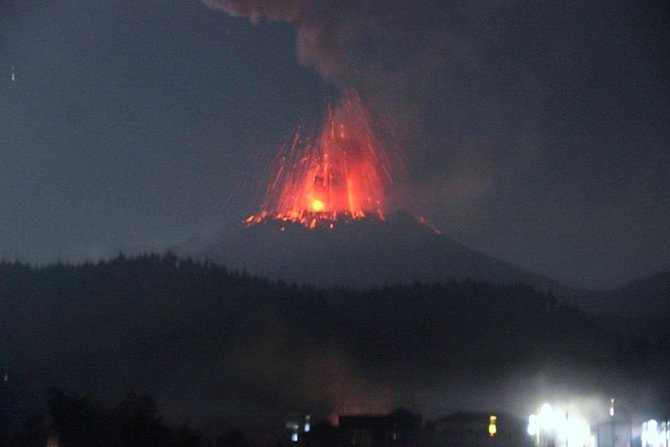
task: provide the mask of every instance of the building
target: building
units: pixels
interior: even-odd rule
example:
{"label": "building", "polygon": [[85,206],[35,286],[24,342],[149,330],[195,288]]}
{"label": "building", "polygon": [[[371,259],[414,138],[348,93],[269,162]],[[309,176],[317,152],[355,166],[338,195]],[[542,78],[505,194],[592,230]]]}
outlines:
{"label": "building", "polygon": [[14,382],[10,376],[10,372],[7,368],[3,368],[0,372],[0,445],[15,432],[17,424],[16,411],[15,407],[17,391],[14,386]]}
{"label": "building", "polygon": [[526,432],[525,422],[509,414],[501,413],[459,412],[428,423],[421,444],[430,447],[520,447],[532,445],[531,440]]}
{"label": "building", "polygon": [[405,447],[413,447],[417,445],[422,425],[422,418],[403,409],[399,409],[387,415],[345,416],[339,416],[339,430],[347,443],[354,447],[388,447],[392,446]]}
{"label": "building", "polygon": [[327,421],[320,421],[313,426],[309,432],[305,433],[302,438],[301,446],[306,447],[350,447],[344,438],[340,430],[336,427],[332,425]]}

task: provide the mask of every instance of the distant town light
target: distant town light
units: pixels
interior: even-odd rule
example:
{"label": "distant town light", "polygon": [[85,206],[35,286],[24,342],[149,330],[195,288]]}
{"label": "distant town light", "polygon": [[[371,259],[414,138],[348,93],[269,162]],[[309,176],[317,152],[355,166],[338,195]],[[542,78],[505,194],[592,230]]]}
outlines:
{"label": "distant town light", "polygon": [[611,398],[610,401],[610,405],[609,414],[612,418],[614,415],[614,398]]}
{"label": "distant town light", "polygon": [[551,404],[545,403],[541,406],[538,418],[538,425],[541,430],[551,430],[555,428],[555,416]]}
{"label": "distant town light", "polygon": [[590,425],[586,419],[577,412],[572,411],[569,415],[567,405],[563,406],[552,407],[552,405],[545,403],[540,408],[538,414],[533,414],[529,415],[527,430],[528,435],[535,438],[533,443],[537,446],[544,446],[550,443],[566,447],[571,446],[584,446],[595,445],[595,438],[592,433]]}
{"label": "distant town light", "polygon": [[659,439],[658,422],[653,419],[643,423],[642,431],[641,436],[641,443],[642,447],[652,446],[655,447],[659,445]]}
{"label": "distant town light", "polygon": [[585,446],[590,444],[591,433],[589,424],[583,419],[577,416],[578,417],[570,417],[566,422],[565,433],[564,435],[569,445]]}
{"label": "distant town light", "polygon": [[489,424],[488,429],[489,435],[490,437],[494,437],[496,435],[497,431],[497,416],[493,415],[491,415],[489,419]]}
{"label": "distant town light", "polygon": [[529,436],[536,436],[538,433],[538,424],[537,415],[531,414],[529,417],[529,422],[527,428],[527,432]]}

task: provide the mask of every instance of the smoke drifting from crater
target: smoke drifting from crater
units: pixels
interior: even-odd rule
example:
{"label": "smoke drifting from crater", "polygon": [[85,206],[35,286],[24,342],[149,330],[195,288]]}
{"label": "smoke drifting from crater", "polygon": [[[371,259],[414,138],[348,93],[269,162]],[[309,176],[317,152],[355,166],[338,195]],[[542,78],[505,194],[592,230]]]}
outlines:
{"label": "smoke drifting from crater", "polygon": [[369,100],[383,99],[385,109],[397,109],[399,103],[408,103],[415,95],[418,88],[424,88],[438,68],[443,66],[446,61],[444,55],[462,52],[455,47],[463,47],[462,39],[450,38],[452,25],[445,19],[458,16],[450,7],[433,1],[425,0],[414,2],[390,2],[379,0],[366,1],[260,0],[202,0],[207,6],[223,11],[235,17],[247,17],[255,24],[264,19],[289,23],[295,28],[297,57],[301,65],[314,67],[322,79],[341,88],[355,88]]}
{"label": "smoke drifting from crater", "polygon": [[[204,3],[213,8],[219,9],[235,16],[249,17],[252,22],[257,23],[263,18],[278,21],[283,21],[294,25],[297,33],[297,48],[299,61],[305,65],[314,65],[322,76],[327,79],[339,79],[347,72],[345,59],[339,48],[340,43],[337,38],[340,29],[345,18],[338,14],[333,14],[328,18],[317,4],[305,0],[271,1],[204,0]],[[332,7],[331,2],[323,2]]]}

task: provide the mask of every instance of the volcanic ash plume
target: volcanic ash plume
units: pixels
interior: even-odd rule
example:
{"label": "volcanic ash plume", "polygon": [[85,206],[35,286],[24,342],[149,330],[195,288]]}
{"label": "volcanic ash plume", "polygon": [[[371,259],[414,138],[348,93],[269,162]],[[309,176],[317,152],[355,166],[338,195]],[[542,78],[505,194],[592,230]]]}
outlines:
{"label": "volcanic ash plume", "polygon": [[[348,14],[330,15],[329,19],[325,20],[324,8],[326,1],[322,6],[309,0],[202,0],[207,6],[223,11],[235,17],[249,17],[252,22],[257,23],[261,18],[265,17],[271,20],[282,21],[292,24],[296,30],[298,60],[304,65],[314,65],[324,78],[336,81],[346,75],[348,71],[337,42],[339,16]],[[340,4],[339,11],[343,13],[343,8]]]}
{"label": "volcanic ash plume", "polygon": [[258,223],[268,218],[300,223],[311,229],[324,222],[331,227],[338,218],[355,219],[374,214],[382,219],[385,205],[385,190],[392,180],[389,157],[380,139],[375,136],[369,115],[357,95],[350,95],[334,108],[328,107],[325,119],[316,137],[305,136],[301,128],[295,133],[290,143],[280,151],[272,166],[273,173],[259,213],[248,218],[247,224]]}

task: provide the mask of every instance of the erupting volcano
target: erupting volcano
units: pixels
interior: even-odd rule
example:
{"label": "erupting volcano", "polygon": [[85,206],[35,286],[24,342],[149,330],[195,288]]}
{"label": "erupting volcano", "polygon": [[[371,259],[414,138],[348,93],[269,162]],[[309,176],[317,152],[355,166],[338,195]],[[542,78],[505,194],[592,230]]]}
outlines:
{"label": "erupting volcano", "polygon": [[347,95],[337,106],[327,108],[324,120],[311,132],[303,127],[298,129],[270,163],[266,189],[259,211],[247,218],[244,225],[237,224],[189,240],[173,250],[181,255],[209,260],[254,274],[298,284],[309,284],[326,287],[341,286],[366,288],[394,284],[411,284],[417,281],[432,282],[471,279],[510,284],[525,282],[546,291],[555,286],[551,280],[522,270],[469,248],[447,237],[426,223],[425,219],[403,211],[389,212],[388,194],[392,181],[392,168],[400,167],[379,136],[394,128],[377,128],[359,96]]}
{"label": "erupting volcano", "polygon": [[336,107],[328,107],[325,120],[316,136],[306,135],[301,127],[297,130],[289,143],[279,152],[272,165],[273,173],[259,212],[246,218],[246,224],[251,225],[270,219],[299,223],[310,229],[325,225],[331,229],[337,220],[359,219],[371,215],[384,219],[385,189],[392,181],[389,157],[384,145],[374,132],[371,118],[358,95],[349,95]]}

